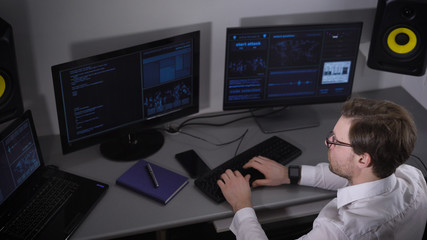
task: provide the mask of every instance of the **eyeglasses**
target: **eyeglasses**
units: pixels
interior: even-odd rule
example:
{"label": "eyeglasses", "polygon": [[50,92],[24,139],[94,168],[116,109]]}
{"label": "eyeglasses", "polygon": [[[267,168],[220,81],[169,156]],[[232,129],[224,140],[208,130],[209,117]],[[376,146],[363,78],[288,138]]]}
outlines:
{"label": "eyeglasses", "polygon": [[352,147],[352,145],[351,144],[342,142],[336,139],[334,134],[331,130],[326,138],[326,142],[327,148],[329,148],[333,145],[343,146],[348,147]]}

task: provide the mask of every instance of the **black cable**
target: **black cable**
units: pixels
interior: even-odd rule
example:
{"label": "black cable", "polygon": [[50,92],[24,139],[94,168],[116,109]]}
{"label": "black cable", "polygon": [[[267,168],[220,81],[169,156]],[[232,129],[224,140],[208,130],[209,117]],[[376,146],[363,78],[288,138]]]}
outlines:
{"label": "black cable", "polygon": [[420,157],[419,157],[415,155],[411,154],[410,156],[418,160],[423,166],[427,173],[427,167]]}
{"label": "black cable", "polygon": [[[245,119],[255,117],[264,117],[281,111],[286,108],[284,107],[267,113],[256,116],[255,112],[260,109],[254,109],[237,112],[225,113],[218,114],[214,115],[198,116],[188,119],[184,121],[175,128],[167,127],[169,128],[163,128],[164,131],[171,133],[181,133],[193,137],[211,144],[217,146],[224,146],[235,142],[240,140],[235,152],[234,156],[236,156],[242,142],[244,138],[248,131],[247,128],[243,135],[238,138],[225,143],[219,143],[221,144],[211,142],[205,139],[183,131],[181,129],[187,126],[194,125],[219,127],[223,126]],[[188,123],[197,119],[213,118],[227,116],[232,115],[243,114],[245,113],[251,113],[250,115],[231,120],[223,123],[203,123],[199,122],[193,123]]]}
{"label": "black cable", "polygon": [[185,123],[186,123],[193,120],[198,119],[205,118],[220,117],[224,116],[240,114],[247,113],[251,112],[251,110],[246,110],[244,111],[238,112],[222,113],[214,115],[198,116],[191,118],[188,119],[181,123],[180,126],[185,125]]}
{"label": "black cable", "polygon": [[239,137],[233,140],[223,143],[215,143],[205,139],[189,133],[181,131],[179,132],[185,135],[187,135],[194,138],[204,141],[215,146],[224,146],[235,142],[241,140],[239,144],[239,146],[244,137],[248,131],[248,129],[246,129],[246,131]]}
{"label": "black cable", "polygon": [[248,131],[248,129],[246,129],[245,133],[242,135],[239,143],[235,151],[234,157],[235,156],[236,156],[238,152],[238,150],[240,146],[243,141],[244,138]]}
{"label": "black cable", "polygon": [[[192,125],[196,125],[211,126],[218,127],[227,125],[241,120],[253,117],[264,117],[281,111],[285,109],[285,107],[264,114],[258,115],[256,115],[253,113],[261,109],[253,109],[244,111],[228,113],[223,113],[215,115],[201,116],[194,117],[186,120],[179,125],[178,126],[174,131],[179,132],[183,127]],[[229,122],[219,123],[202,123],[198,122],[194,123],[187,123],[189,122],[197,119],[210,118],[221,117],[231,115],[243,114],[246,113],[251,113],[251,115],[242,117],[228,121]]]}
{"label": "black cable", "polygon": [[232,123],[235,122],[248,118],[253,117],[251,116],[245,116],[240,118],[234,119],[230,121],[222,123],[200,123],[202,122],[190,123],[186,124],[178,128],[179,130],[184,127],[187,126],[193,125],[193,126],[197,125],[218,127],[224,126]]}
{"label": "black cable", "polygon": [[[248,110],[243,111],[239,112],[223,113],[214,115],[200,116],[193,117],[186,120],[179,125],[178,126],[176,130],[178,131],[182,128],[186,126],[193,125],[200,125],[217,126],[223,126],[230,123],[221,124],[217,124],[199,123],[187,123],[189,122],[197,119],[210,118],[221,117],[230,115],[234,115],[246,113],[250,113],[252,111]],[[233,120],[233,122],[235,121],[237,120]],[[239,120],[241,120],[240,118]]]}

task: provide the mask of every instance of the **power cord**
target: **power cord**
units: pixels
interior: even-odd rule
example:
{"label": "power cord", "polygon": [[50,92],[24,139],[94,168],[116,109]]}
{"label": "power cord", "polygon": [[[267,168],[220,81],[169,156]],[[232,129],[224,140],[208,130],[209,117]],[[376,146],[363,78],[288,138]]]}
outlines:
{"label": "power cord", "polygon": [[182,128],[192,125],[216,126],[224,126],[243,119],[248,118],[251,116],[246,116],[241,118],[235,119],[228,122],[216,124],[212,123],[201,123],[203,122],[189,123],[190,122],[199,119],[213,118],[239,114],[250,113],[250,109],[245,111],[236,112],[228,113],[223,113],[214,115],[200,116],[193,117],[186,120],[180,124],[176,126],[171,125],[170,124],[166,130],[167,132],[172,133],[180,132]]}
{"label": "power cord", "polygon": [[249,129],[246,129],[244,133],[239,137],[230,141],[223,143],[215,143],[208,140],[192,134],[185,132],[181,131],[179,132],[183,134],[203,141],[213,145],[216,146],[223,146],[231,144],[235,142],[239,141],[239,143],[235,151],[234,157],[235,155],[236,157],[239,148],[241,144]]}
{"label": "power cord", "polygon": [[[169,125],[166,130],[169,133],[176,133],[180,131],[184,127],[192,125],[207,126],[219,127],[223,126],[242,120],[249,118],[256,117],[264,117],[281,111],[285,109],[285,107],[263,114],[259,115],[254,114],[257,111],[261,109],[254,109],[237,112],[225,113],[218,114],[214,115],[200,116],[193,117],[186,120],[180,124],[176,126],[172,125]],[[244,114],[246,113],[250,113],[250,115],[231,120],[223,123],[205,123],[201,122],[191,123],[190,122],[198,119],[202,119],[211,118],[222,117],[232,115]]]}
{"label": "power cord", "polygon": [[205,123],[201,122],[189,123],[197,119],[202,119],[220,117],[232,115],[243,114],[252,112],[252,110],[248,110],[244,111],[228,113],[223,113],[214,115],[202,116],[197,116],[186,120],[178,125],[170,125],[162,129],[163,130],[170,134],[180,133],[186,135],[190,136],[216,146],[223,146],[231,144],[235,142],[240,141],[235,151],[234,157],[236,156],[241,144],[249,129],[246,129],[244,133],[239,137],[230,141],[223,143],[215,143],[201,137],[182,131],[182,128],[192,125],[196,125],[209,126],[218,127],[227,125],[247,118],[253,117],[253,115],[250,115],[231,120],[223,123]]}
{"label": "power cord", "polygon": [[415,155],[411,154],[410,156],[418,160],[426,171],[427,173],[427,167],[420,157],[419,157]]}

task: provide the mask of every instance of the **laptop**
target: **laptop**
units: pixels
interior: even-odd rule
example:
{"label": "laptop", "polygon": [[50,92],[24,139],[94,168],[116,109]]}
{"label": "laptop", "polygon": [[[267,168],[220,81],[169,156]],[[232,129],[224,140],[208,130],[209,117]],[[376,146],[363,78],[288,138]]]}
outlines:
{"label": "laptop", "polygon": [[[31,112],[27,110],[22,116],[11,123],[0,133],[0,239],[68,239],[106,192],[109,186],[103,183],[62,171],[54,166],[45,166],[42,156]],[[35,209],[43,210],[40,215],[34,215],[29,219],[24,216]],[[44,195],[44,199],[39,198]]]}

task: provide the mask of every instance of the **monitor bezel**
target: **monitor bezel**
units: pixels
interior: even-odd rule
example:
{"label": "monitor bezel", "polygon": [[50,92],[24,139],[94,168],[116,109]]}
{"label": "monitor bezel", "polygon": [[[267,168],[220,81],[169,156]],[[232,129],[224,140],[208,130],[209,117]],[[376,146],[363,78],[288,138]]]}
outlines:
{"label": "monitor bezel", "polygon": [[[158,125],[196,113],[199,111],[200,61],[200,31],[194,31],[178,35],[176,35],[158,40],[148,42],[133,46],[72,61],[55,65],[51,67],[57,112],[62,150],[63,154],[69,153],[96,145],[104,143],[112,139],[132,133],[139,133],[153,128]],[[193,76],[193,91],[192,104],[168,113],[162,114],[156,117],[145,119],[105,132],[71,142],[68,141],[64,103],[62,96],[60,82],[60,72],[65,69],[69,69],[107,59],[132,53],[151,49],[190,39],[193,41],[193,52],[192,56],[193,66],[192,72]]]}
{"label": "monitor bezel", "polygon": [[344,22],[342,23],[307,24],[287,25],[279,25],[240,27],[235,27],[227,28],[226,37],[224,78],[223,103],[223,110],[255,109],[279,107],[286,107],[296,105],[305,105],[326,103],[343,102],[347,100],[351,97],[354,82],[354,78],[359,48],[355,49],[355,55],[353,63],[351,67],[348,85],[350,86],[349,91],[347,95],[328,96],[303,96],[299,98],[290,98],[274,99],[270,100],[266,99],[241,101],[233,102],[227,100],[227,75],[229,44],[228,40],[231,35],[236,34],[271,31],[286,31],[314,29],[335,28],[343,27],[348,28],[357,28],[359,31],[359,37],[357,43],[359,47],[362,32],[363,22]]}

